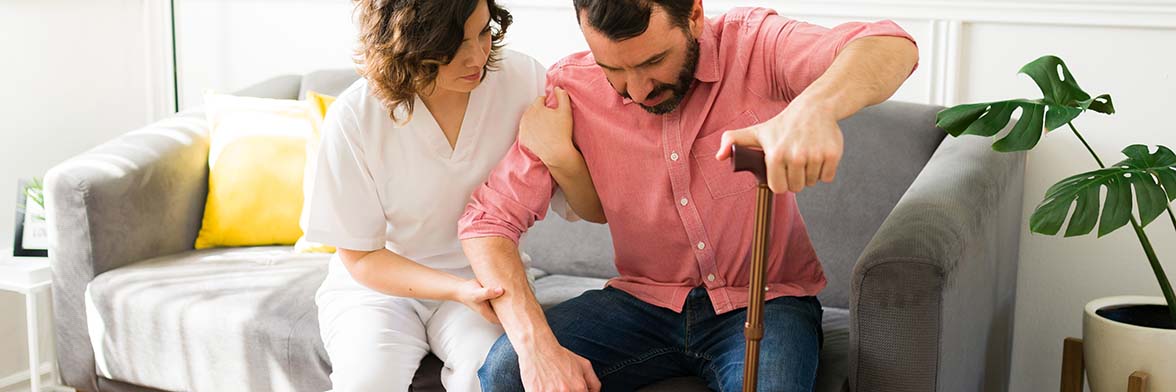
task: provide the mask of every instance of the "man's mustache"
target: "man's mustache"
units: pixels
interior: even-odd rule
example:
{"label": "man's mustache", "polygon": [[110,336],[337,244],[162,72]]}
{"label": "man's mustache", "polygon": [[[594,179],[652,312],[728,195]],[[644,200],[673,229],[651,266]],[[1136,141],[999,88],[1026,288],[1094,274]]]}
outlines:
{"label": "man's mustache", "polygon": [[[659,83],[647,96],[647,99],[651,97],[656,97],[660,95],[666,91],[673,91],[674,86],[670,84],[663,84]],[[626,91],[620,95],[626,99],[633,100],[629,93]]]}

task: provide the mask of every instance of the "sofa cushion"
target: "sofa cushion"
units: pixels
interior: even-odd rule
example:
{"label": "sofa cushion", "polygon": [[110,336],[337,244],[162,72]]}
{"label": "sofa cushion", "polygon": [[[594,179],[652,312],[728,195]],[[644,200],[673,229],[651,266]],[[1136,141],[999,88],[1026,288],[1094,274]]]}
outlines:
{"label": "sofa cushion", "polygon": [[[164,390],[216,391],[241,389],[282,391],[329,390],[330,363],[319,336],[314,295],[324,276],[329,255],[296,253],[290,246],[200,250],[149,260],[100,274],[87,288],[87,317],[98,366],[98,374],[108,379]],[[823,321],[825,340],[818,376],[818,391],[838,392],[847,379],[848,333],[848,311],[826,308]],[[589,290],[603,287],[605,279],[554,274],[531,270],[538,300],[545,309]],[[431,356],[424,361],[413,383],[413,391],[440,391],[440,362]],[[696,378],[679,378],[648,387],[646,391],[706,391],[705,386]]]}
{"label": "sofa cushion", "polygon": [[87,317],[99,375],[112,379],[164,390],[181,391],[263,390],[282,391],[328,390],[330,365],[319,337],[314,294],[325,275],[329,254],[296,254],[291,247],[257,247],[202,250],[149,260],[106,272],[96,277],[86,289]]}

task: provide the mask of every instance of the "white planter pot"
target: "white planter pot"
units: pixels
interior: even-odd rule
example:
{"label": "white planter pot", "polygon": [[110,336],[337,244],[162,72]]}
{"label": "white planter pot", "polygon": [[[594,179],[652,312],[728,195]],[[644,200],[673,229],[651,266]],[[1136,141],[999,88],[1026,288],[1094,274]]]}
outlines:
{"label": "white planter pot", "polygon": [[1120,392],[1126,390],[1129,376],[1136,371],[1145,371],[1148,375],[1148,392],[1176,391],[1176,330],[1142,327],[1111,320],[1096,314],[1097,310],[1110,306],[1150,304],[1165,304],[1163,297],[1129,296],[1099,298],[1085,305],[1083,323],[1084,357],[1087,376],[1091,392]]}

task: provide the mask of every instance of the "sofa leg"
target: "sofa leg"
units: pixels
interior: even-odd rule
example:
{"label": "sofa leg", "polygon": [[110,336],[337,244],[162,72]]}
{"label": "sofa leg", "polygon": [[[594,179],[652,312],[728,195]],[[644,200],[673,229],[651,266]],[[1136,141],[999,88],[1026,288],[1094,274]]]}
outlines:
{"label": "sofa leg", "polygon": [[1148,374],[1142,371],[1135,371],[1129,376],[1128,385],[1128,392],[1147,392],[1147,386]]}
{"label": "sofa leg", "polygon": [[1078,338],[1068,337],[1064,340],[1062,367],[1061,372],[1061,392],[1083,392],[1084,384],[1084,369],[1083,346],[1083,340]]}

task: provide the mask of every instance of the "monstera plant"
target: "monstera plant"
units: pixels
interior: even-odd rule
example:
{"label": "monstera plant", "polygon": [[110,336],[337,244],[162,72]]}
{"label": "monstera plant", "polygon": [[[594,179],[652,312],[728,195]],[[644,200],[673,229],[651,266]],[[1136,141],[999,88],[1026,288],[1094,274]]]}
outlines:
{"label": "monstera plant", "polygon": [[[1130,224],[1139,240],[1162,291],[1172,326],[1176,328],[1176,297],[1148,237],[1143,228],[1166,212],[1175,229],[1176,221],[1169,204],[1176,196],[1176,153],[1164,146],[1157,146],[1154,152],[1144,145],[1131,145],[1122,150],[1125,159],[1107,167],[1074,126],[1073,121],[1088,111],[1109,115],[1115,112],[1111,97],[1105,94],[1094,97],[1082,90],[1064,62],[1056,56],[1043,56],[1022,67],[1020,72],[1028,75],[1044,93],[1041,99],[1021,99],[960,105],[943,110],[937,114],[937,124],[953,136],[968,135],[995,137],[1014,120],[1012,129],[993,143],[994,150],[1005,152],[1026,151],[1036,146],[1043,134],[1065,126],[1081,141],[1100,169],[1071,176],[1050,187],[1030,218],[1030,230],[1035,233],[1055,236],[1065,224],[1065,237],[1090,234],[1097,225],[1099,238]],[[1013,113],[1020,109],[1019,118],[1013,120]]]}

